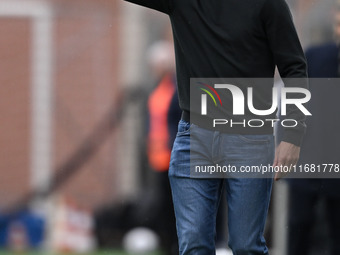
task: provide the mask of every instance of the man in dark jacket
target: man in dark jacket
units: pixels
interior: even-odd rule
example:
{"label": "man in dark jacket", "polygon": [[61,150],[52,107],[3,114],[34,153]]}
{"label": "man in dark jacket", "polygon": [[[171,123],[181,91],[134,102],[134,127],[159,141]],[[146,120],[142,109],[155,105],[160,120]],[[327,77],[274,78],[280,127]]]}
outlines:
{"label": "man in dark jacket", "polygon": [[[316,213],[315,209],[318,202],[322,198],[326,207],[325,216],[329,224],[329,238],[325,239],[328,243],[329,250],[331,255],[335,255],[340,254],[340,183],[340,179],[289,179],[290,194],[289,199],[290,203],[289,214],[289,237],[288,250],[290,255],[307,255],[315,244],[312,240],[313,227],[316,221]],[[313,98],[309,103],[309,108],[313,113],[313,117],[307,119],[307,123],[308,127],[302,147],[302,151],[299,164],[304,164],[309,165],[313,162],[315,165],[330,164],[340,164],[340,138],[339,134],[340,126],[339,108],[340,109],[338,96],[340,95],[340,89],[339,82],[333,86],[327,86],[327,83],[312,79],[310,83],[310,88]],[[306,55],[308,66],[308,74],[310,78],[340,78],[339,52],[340,24],[340,1],[335,16],[335,41],[312,47],[306,51]]]}

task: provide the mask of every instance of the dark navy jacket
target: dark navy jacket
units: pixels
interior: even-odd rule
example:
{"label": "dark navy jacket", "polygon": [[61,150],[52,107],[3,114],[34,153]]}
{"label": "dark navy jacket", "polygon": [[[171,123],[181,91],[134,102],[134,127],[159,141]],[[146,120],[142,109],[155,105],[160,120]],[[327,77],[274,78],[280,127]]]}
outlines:
{"label": "dark navy jacket", "polygon": [[[301,153],[298,165],[303,164],[326,164],[331,163],[340,165],[340,84],[329,87],[322,82],[314,80],[313,78],[339,78],[339,49],[337,45],[333,43],[328,43],[320,46],[312,47],[306,51],[306,55],[308,67],[308,74],[311,79],[309,84],[312,97],[307,108],[312,112],[312,117],[307,118],[306,123],[308,127],[301,148]],[[292,179],[290,183],[306,191],[317,192],[329,196],[340,196],[340,179]]]}

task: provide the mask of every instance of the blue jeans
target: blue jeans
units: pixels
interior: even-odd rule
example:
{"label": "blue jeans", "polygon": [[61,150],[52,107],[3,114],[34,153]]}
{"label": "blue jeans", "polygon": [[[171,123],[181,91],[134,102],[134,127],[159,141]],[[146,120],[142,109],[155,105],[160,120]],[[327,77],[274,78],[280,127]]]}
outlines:
{"label": "blue jeans", "polygon": [[270,198],[273,178],[190,178],[190,157],[194,157],[196,161],[203,165],[222,164],[230,164],[237,167],[256,164],[272,164],[274,155],[274,140],[273,135],[247,135],[229,134],[203,129],[195,125],[181,120],[178,127],[178,132],[174,144],[170,164],[169,175],[176,218],[177,236],[178,234],[180,255],[215,255],[215,238],[216,216],[223,185],[225,185],[226,194],[228,205],[228,213],[229,245],[235,255],[269,254],[263,235]]}

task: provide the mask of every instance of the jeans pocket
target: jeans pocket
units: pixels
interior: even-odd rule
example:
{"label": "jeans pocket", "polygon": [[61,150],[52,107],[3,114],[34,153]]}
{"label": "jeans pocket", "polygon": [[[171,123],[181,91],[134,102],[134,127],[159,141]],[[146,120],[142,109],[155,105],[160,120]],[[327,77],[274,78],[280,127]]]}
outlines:
{"label": "jeans pocket", "polygon": [[190,134],[190,130],[192,126],[192,124],[188,122],[181,119],[179,122],[178,127],[178,129],[177,136],[186,135]]}

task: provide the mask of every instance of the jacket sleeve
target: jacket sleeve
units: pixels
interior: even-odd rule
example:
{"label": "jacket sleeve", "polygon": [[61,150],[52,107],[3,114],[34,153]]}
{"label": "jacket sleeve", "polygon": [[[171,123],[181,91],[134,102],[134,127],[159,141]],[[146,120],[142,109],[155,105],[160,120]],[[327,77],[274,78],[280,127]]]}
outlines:
{"label": "jacket sleeve", "polygon": [[[293,22],[291,13],[285,0],[265,0],[261,13],[266,33],[268,39],[268,43],[273,55],[274,61],[279,71],[281,77],[286,87],[297,87],[308,88],[307,70],[307,66],[304,54]],[[300,146],[306,129],[305,120],[305,115],[294,105],[288,105],[285,119],[294,119],[297,123],[296,127],[285,128],[283,138],[284,141]],[[289,98],[300,98],[301,95],[291,93]]]}
{"label": "jacket sleeve", "polygon": [[164,13],[169,14],[171,9],[171,8],[170,4],[171,0],[125,0],[125,1],[133,3],[139,5],[156,10]]}

